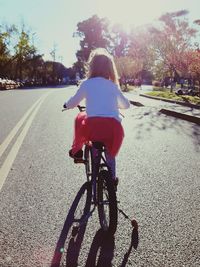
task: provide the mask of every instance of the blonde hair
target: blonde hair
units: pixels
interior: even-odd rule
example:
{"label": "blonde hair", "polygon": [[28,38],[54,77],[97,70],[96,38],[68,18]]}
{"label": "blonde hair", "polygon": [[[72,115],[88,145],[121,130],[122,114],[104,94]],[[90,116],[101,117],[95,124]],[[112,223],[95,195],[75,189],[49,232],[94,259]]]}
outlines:
{"label": "blonde hair", "polygon": [[116,67],[112,56],[108,53],[106,49],[102,48],[98,48],[96,49],[91,51],[88,62],[88,70],[87,77],[90,78],[98,77],[102,77],[106,79],[110,80],[117,84],[119,84],[118,80],[118,76]]}

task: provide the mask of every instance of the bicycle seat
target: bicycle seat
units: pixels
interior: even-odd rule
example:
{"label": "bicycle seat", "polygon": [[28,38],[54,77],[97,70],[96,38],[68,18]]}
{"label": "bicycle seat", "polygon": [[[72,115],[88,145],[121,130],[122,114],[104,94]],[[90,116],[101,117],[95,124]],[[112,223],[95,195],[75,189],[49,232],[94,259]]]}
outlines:
{"label": "bicycle seat", "polygon": [[104,145],[105,147],[104,143],[100,142],[92,142],[92,143],[94,147],[94,148],[99,149],[103,149]]}

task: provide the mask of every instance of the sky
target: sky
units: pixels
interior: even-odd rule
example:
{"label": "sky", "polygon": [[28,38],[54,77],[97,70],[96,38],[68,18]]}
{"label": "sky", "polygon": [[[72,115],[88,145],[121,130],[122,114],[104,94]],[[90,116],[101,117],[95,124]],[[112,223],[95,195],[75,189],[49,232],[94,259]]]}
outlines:
{"label": "sky", "polygon": [[78,37],[73,37],[73,33],[76,32],[78,23],[87,19],[96,14],[102,18],[107,17],[111,24],[118,23],[122,24],[124,29],[128,30],[130,26],[137,26],[151,23],[158,19],[161,15],[167,12],[172,12],[184,9],[189,10],[189,15],[188,17],[191,22],[197,19],[200,19],[200,0],[124,0],[120,1],[116,0],[0,0],[0,24],[3,23],[21,25],[22,21],[32,33],[32,39],[40,54],[44,54],[44,60],[52,60],[50,53],[55,46],[56,52],[56,61],[62,62],[66,67],[70,67],[76,60],[75,52],[80,48],[79,44],[80,40]]}

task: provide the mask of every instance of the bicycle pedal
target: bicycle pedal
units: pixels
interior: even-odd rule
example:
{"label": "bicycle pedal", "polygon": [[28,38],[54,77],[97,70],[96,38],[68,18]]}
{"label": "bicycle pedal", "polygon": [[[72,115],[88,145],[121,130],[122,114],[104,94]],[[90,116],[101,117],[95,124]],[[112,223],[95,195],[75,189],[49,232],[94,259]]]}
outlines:
{"label": "bicycle pedal", "polygon": [[77,163],[81,163],[85,164],[87,162],[83,159],[74,159],[74,163],[79,164]]}

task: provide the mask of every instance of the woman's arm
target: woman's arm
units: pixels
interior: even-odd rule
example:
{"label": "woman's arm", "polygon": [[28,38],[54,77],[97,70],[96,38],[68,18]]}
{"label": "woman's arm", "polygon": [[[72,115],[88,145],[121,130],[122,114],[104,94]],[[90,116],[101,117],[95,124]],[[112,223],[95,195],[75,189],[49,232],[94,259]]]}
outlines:
{"label": "woman's arm", "polygon": [[118,108],[123,109],[128,109],[130,107],[130,103],[128,99],[124,96],[119,88],[118,89],[118,93],[117,98],[118,104]]}
{"label": "woman's arm", "polygon": [[64,104],[64,106],[68,108],[68,109],[72,109],[78,105],[85,97],[85,91],[83,86],[82,83],[80,87],[77,91],[76,94],[67,101]]}

